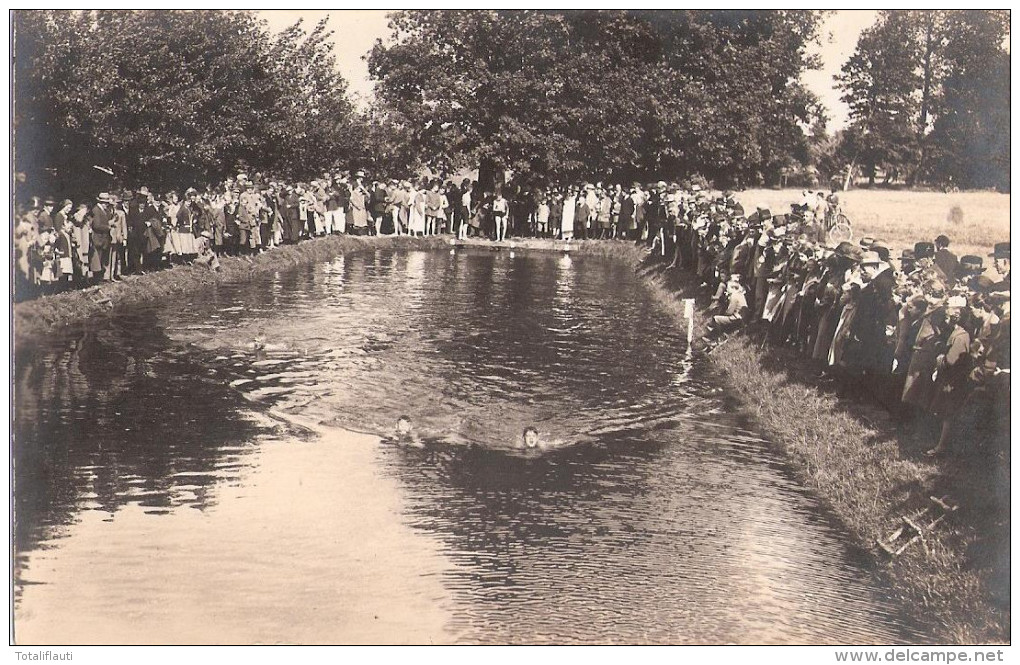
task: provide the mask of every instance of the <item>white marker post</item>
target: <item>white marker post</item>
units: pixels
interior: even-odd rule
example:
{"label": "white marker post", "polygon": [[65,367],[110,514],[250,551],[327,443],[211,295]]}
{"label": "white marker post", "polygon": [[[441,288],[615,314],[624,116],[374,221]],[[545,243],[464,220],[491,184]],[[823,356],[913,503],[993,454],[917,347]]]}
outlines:
{"label": "white marker post", "polygon": [[687,320],[687,332],[688,352],[690,352],[693,340],[694,330],[694,299],[683,299],[684,309],[684,315]]}

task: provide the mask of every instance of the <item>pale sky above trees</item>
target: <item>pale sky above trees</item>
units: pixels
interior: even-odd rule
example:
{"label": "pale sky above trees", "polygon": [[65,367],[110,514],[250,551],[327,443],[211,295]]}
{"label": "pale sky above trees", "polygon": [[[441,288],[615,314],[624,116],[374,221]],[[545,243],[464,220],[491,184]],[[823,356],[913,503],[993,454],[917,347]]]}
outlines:
{"label": "pale sky above trees", "polygon": [[[372,84],[369,79],[367,63],[362,59],[377,39],[387,39],[389,35],[385,10],[368,10],[296,11],[274,10],[259,12],[274,32],[281,30],[300,18],[304,18],[308,29],[324,17],[329,15],[329,25],[336,33],[334,38],[337,63],[342,73],[349,82],[351,93],[364,99],[371,96]],[[848,123],[848,108],[839,99],[840,94],[834,87],[833,77],[853,52],[860,33],[874,23],[878,12],[869,10],[838,10],[827,18],[823,26],[823,44],[816,49],[822,59],[822,69],[806,72],[802,77],[804,84],[817,95],[828,111],[830,131],[842,128]]]}

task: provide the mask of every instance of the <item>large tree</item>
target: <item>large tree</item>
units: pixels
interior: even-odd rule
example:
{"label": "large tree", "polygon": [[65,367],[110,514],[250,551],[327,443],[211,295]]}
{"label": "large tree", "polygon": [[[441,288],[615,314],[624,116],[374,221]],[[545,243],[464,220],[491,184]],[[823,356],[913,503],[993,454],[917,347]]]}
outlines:
{"label": "large tree", "polygon": [[940,182],[953,182],[962,187],[995,187],[1007,191],[1010,186],[1010,57],[1004,46],[1009,34],[1009,11],[970,10],[950,12],[946,18],[945,71],[937,101],[938,112],[928,139],[931,162],[928,171],[931,179]]}
{"label": "large tree", "polygon": [[801,71],[811,64],[805,48],[815,36],[819,15],[813,12],[443,11],[403,11],[391,16],[392,40],[377,43],[368,60],[379,100],[413,134],[409,150],[422,163],[442,169],[479,163],[565,176],[610,176],[617,179],[663,175],[679,177],[697,172],[721,180],[759,181],[776,175],[790,154],[806,147],[802,125],[809,124],[815,99],[798,84]]}
{"label": "large tree", "polygon": [[76,193],[111,183],[93,165],[112,169],[119,184],[179,187],[219,179],[241,164],[300,178],[342,161],[352,152],[360,131],[354,111],[346,96],[346,82],[336,72],[326,29],[321,24],[307,34],[299,24],[275,38],[251,13],[224,11],[19,11],[14,14],[16,169],[29,175],[29,190]]}
{"label": "large tree", "polygon": [[875,25],[862,33],[855,51],[836,80],[850,109],[851,123],[844,133],[839,149],[843,161],[862,165],[873,182],[877,166],[905,176],[909,185],[920,179],[941,183],[951,181],[967,187],[1008,186],[1009,100],[1009,56],[1004,46],[1009,33],[1009,12],[977,10],[889,10],[881,12]]}
{"label": "large tree", "polygon": [[882,167],[888,170],[906,170],[916,163],[919,146],[916,132],[919,101],[915,93],[922,86],[917,66],[920,56],[915,35],[917,22],[909,11],[884,11],[875,25],[861,33],[855,52],[844,65],[836,81],[843,92],[841,99],[849,106],[852,123],[844,134],[843,151],[853,164],[859,164],[873,185],[877,168]]}

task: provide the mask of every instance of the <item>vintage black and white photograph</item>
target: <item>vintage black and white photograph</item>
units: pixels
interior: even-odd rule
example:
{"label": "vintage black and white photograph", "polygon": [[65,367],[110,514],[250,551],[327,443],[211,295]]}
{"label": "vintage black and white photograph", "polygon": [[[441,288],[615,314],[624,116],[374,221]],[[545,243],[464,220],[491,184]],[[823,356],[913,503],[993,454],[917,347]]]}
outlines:
{"label": "vintage black and white photograph", "polygon": [[49,660],[78,645],[826,645],[822,660],[914,660],[950,648],[974,661],[1001,661],[1010,641],[1010,10],[989,9],[831,10],[480,9],[323,10],[26,9],[9,11],[11,96],[10,401],[10,646]]}

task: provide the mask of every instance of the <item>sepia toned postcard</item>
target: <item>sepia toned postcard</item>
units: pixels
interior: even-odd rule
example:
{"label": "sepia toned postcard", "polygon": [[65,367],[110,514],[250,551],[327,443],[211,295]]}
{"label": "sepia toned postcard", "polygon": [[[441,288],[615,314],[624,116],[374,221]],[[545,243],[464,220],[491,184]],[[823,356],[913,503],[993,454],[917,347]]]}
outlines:
{"label": "sepia toned postcard", "polygon": [[[81,645],[730,645],[823,646],[834,660],[1002,660],[1010,642],[1010,12],[1006,10],[20,10],[11,10],[11,645],[20,660],[70,660]],[[782,656],[816,663],[815,651],[785,649]]]}

